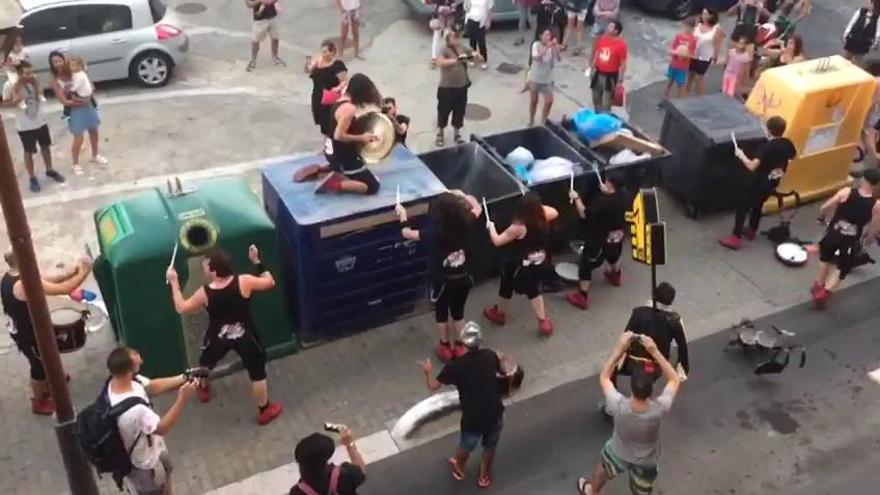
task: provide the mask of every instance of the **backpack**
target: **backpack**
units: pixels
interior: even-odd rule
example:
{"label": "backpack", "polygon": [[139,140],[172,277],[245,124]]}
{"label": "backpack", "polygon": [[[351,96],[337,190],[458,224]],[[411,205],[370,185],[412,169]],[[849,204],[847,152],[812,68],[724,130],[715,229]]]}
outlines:
{"label": "backpack", "polygon": [[[340,474],[340,467],[335,465],[334,465],[331,470],[328,490],[327,495],[338,495],[337,492]],[[300,491],[306,495],[320,495],[319,493],[304,481],[300,480],[296,486]]]}
{"label": "backpack", "polygon": [[140,432],[132,444],[131,448],[126,449],[118,428],[117,422],[119,417],[133,407],[139,405],[151,406],[149,402],[139,397],[130,397],[111,407],[109,397],[109,378],[101,393],[95,401],[80,412],[77,417],[75,429],[76,436],[83,451],[100,476],[103,473],[110,473],[120,490],[122,489],[122,481],[132,470],[130,455],[141,436]]}

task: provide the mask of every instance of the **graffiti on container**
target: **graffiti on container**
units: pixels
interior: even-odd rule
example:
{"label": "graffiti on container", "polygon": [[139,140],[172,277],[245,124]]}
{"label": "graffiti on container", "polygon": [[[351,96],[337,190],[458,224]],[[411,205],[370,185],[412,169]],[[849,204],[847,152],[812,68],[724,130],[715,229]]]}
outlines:
{"label": "graffiti on container", "polygon": [[357,260],[355,256],[348,255],[340,258],[335,261],[335,267],[338,272],[343,273],[351,271],[355,266]]}
{"label": "graffiti on container", "polygon": [[197,208],[192,210],[182,212],[178,214],[178,221],[186,221],[194,218],[206,216],[206,211],[202,208]]}

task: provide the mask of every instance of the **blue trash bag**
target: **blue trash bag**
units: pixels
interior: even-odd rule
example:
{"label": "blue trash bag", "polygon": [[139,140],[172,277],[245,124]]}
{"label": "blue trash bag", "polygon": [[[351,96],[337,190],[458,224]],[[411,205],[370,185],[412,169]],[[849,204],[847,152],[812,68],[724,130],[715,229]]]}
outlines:
{"label": "blue trash bag", "polygon": [[579,132],[580,128],[596,113],[592,109],[588,108],[582,108],[574,113],[572,116],[572,120],[575,128]]}
{"label": "blue trash bag", "polygon": [[576,129],[578,136],[585,140],[590,142],[598,140],[621,129],[622,125],[621,121],[612,115],[608,114],[593,114],[592,116],[586,117],[580,125],[576,125]]}

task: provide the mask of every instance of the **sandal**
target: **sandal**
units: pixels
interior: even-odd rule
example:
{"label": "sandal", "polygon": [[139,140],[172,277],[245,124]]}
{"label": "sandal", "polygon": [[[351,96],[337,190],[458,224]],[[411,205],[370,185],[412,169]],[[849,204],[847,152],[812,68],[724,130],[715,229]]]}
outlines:
{"label": "sandal", "polygon": [[445,140],[444,133],[439,131],[436,137],[435,142],[436,147],[443,147],[445,144]]}
{"label": "sandal", "polygon": [[460,145],[465,143],[464,139],[463,138],[460,133],[456,132],[454,136],[454,140],[455,144]]}
{"label": "sandal", "polygon": [[585,477],[580,477],[577,481],[577,487],[579,495],[592,495],[592,488],[590,483]]}
{"label": "sandal", "polygon": [[465,477],[464,473],[459,470],[456,459],[452,456],[449,460],[449,463],[452,477],[457,481],[463,481]]}
{"label": "sandal", "polygon": [[478,487],[483,489],[488,488],[490,487],[492,483],[491,478],[487,475],[480,475],[477,482]]}

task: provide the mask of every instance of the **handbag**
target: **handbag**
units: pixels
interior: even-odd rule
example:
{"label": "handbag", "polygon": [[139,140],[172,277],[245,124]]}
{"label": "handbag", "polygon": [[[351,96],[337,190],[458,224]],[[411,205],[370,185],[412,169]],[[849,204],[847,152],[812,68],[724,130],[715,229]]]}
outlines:
{"label": "handbag", "polygon": [[626,93],[623,83],[618,83],[614,89],[612,101],[612,106],[619,107],[625,107]]}
{"label": "handbag", "polygon": [[324,89],[323,91],[322,89],[321,105],[329,106],[334,104],[342,97],[341,93],[337,91]]}
{"label": "handbag", "polygon": [[[331,471],[328,490],[328,495],[337,495],[337,492],[340,474],[340,470],[339,466],[334,465]],[[300,480],[296,487],[302,492],[307,495],[320,495],[319,493],[304,481]]]}

